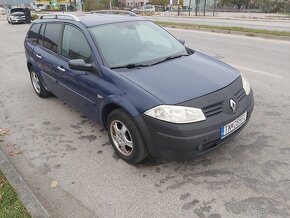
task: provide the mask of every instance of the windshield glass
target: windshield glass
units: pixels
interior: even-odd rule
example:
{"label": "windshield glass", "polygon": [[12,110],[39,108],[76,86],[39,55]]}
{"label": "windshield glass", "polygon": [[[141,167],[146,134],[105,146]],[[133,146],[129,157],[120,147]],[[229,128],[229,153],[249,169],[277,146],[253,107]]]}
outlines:
{"label": "windshield glass", "polygon": [[128,22],[109,24],[91,27],[90,30],[94,38],[107,65],[111,68],[129,65],[132,64],[136,65],[145,64],[153,64],[166,58],[178,55],[188,55],[188,54],[184,46],[172,36],[160,27],[149,21],[134,21],[132,22]]}
{"label": "windshield glass", "polygon": [[14,8],[16,9],[11,9],[10,13],[14,15],[24,15],[24,9],[20,8]]}
{"label": "windshield glass", "polygon": [[11,13],[11,15],[25,15],[25,13],[23,12],[18,12],[20,11]]}

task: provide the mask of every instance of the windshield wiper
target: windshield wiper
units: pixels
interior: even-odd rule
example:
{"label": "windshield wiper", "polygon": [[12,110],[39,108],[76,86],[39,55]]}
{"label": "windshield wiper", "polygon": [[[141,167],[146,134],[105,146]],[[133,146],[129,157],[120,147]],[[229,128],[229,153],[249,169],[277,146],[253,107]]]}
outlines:
{"label": "windshield wiper", "polygon": [[129,64],[122,66],[113,67],[110,69],[117,69],[124,68],[131,69],[141,67],[147,67],[151,65],[145,64]]}
{"label": "windshield wiper", "polygon": [[185,56],[190,56],[187,54],[185,55],[178,55],[166,57],[166,58],[161,60],[161,61],[156,62],[152,64],[129,64],[122,66],[118,66],[110,68],[112,69],[117,69],[124,68],[131,69],[141,67],[147,67],[161,63],[169,60],[179,58]]}
{"label": "windshield wiper", "polygon": [[167,62],[166,61],[178,58],[185,56],[190,56],[187,54],[185,55],[178,55],[166,57],[166,58],[161,60],[161,61],[156,62],[150,65],[155,65],[163,62]]}

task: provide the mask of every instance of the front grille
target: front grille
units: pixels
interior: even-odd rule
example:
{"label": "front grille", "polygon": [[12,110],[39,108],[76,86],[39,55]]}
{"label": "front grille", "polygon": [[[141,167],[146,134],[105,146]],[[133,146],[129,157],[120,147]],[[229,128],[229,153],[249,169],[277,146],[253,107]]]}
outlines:
{"label": "front grille", "polygon": [[240,102],[241,102],[246,95],[246,94],[243,88],[239,90],[235,95],[235,96],[239,103]]}
{"label": "front grille", "polygon": [[215,104],[214,104],[203,108],[203,111],[206,117],[209,117],[223,112],[223,106],[222,102],[220,102]]}

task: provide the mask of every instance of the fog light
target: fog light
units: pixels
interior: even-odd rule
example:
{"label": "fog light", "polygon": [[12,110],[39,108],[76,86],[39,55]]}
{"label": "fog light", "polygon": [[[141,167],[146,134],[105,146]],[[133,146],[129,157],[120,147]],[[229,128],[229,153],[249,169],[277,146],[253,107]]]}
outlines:
{"label": "fog light", "polygon": [[196,146],[196,148],[197,151],[201,151],[205,148],[204,147],[203,145],[200,145]]}

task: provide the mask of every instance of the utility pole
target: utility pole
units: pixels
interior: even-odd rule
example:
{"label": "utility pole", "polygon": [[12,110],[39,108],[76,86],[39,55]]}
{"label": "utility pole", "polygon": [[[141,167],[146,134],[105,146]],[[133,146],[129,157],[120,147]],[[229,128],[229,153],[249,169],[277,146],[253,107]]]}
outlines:
{"label": "utility pole", "polygon": [[189,0],[189,15],[190,17],[191,7],[191,0]]}
{"label": "utility pole", "polygon": [[179,3],[179,0],[178,1],[178,17],[180,13]]}
{"label": "utility pole", "polygon": [[216,3],[217,0],[214,0],[214,5],[213,12],[213,16],[215,16]]}
{"label": "utility pole", "polygon": [[206,6],[206,0],[204,0],[204,11],[203,16],[205,16]]}
{"label": "utility pole", "polygon": [[197,13],[198,9],[197,10],[198,4],[198,0],[196,0],[195,3],[196,3],[195,8],[195,14],[197,17]]}

